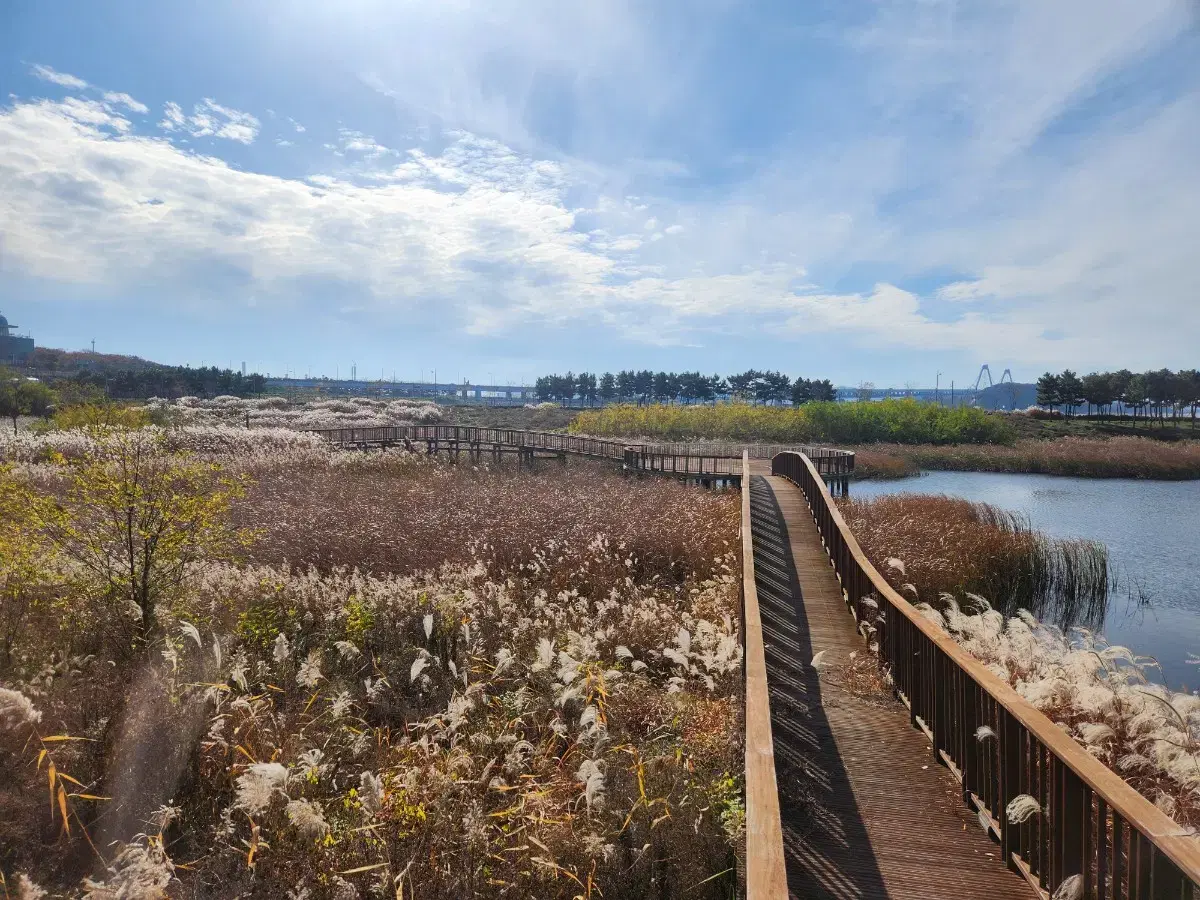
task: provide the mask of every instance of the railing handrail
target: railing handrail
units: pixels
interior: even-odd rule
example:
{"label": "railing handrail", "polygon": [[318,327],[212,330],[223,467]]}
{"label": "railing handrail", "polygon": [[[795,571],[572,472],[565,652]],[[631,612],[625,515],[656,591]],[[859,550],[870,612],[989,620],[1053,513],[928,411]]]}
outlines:
{"label": "railing handrail", "polygon": [[764,641],[755,577],[750,498],[749,455],[743,451],[741,494],[742,582],[743,612],[742,630],[744,653],[744,750],[746,814],[746,900],[773,900],[788,896],[777,781],[775,769]]}
{"label": "railing handrail", "polygon": [[[962,647],[946,632],[922,614],[890,585],[867,558],[834,502],[821,474],[806,455],[786,452],[772,460],[773,472],[780,456],[793,455],[801,459],[810,476],[811,484],[851,557],[870,582],[871,588],[898,614],[903,616],[963,670],[997,703],[1018,721],[1048,750],[1081,779],[1115,812],[1168,856],[1186,878],[1200,884],[1200,843],[1178,824],[1111,770],[1089,754],[1072,738]],[[791,478],[804,492],[811,506],[816,506],[807,486]],[[846,585],[845,573],[838,571],[839,576]]]}
{"label": "railing handrail", "polygon": [[666,442],[658,443],[622,441],[613,438],[513,428],[495,428],[483,426],[464,426],[439,423],[419,424],[407,425],[344,426],[308,429],[308,432],[328,437],[345,433],[392,430],[398,434],[413,429],[440,429],[449,434],[452,429],[457,433],[491,434],[501,432],[512,434],[517,433],[549,439],[559,439],[569,441],[591,442],[611,448],[630,448],[652,455],[715,459],[741,460],[748,449],[766,454],[752,458],[770,458],[778,452],[800,452],[815,458],[848,460],[852,471],[855,453],[837,448],[805,445],[772,444],[751,446],[739,445],[734,442],[716,442],[710,451],[704,442]]}
{"label": "railing handrail", "polygon": [[[429,423],[402,425],[348,426],[307,430],[333,443],[348,444],[395,443],[401,441],[447,441],[470,444],[474,450],[489,444],[511,446],[528,449],[574,453],[595,458],[622,460],[628,469],[649,473],[703,476],[740,476],[743,459],[749,456],[746,448],[736,455],[726,455],[724,451],[704,452],[704,445],[666,444],[662,445],[631,443],[608,438],[521,429]],[[832,448],[804,448],[831,477],[846,477],[854,470],[854,452]]]}

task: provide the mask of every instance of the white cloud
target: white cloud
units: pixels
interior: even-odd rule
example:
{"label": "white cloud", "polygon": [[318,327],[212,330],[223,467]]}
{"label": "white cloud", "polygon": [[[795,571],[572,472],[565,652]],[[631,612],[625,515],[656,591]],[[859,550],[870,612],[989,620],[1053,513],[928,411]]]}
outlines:
{"label": "white cloud", "polygon": [[339,134],[341,141],[341,150],[363,154],[368,157],[377,157],[388,154],[397,154],[395,151],[380,144],[371,136],[355,130],[340,127]]}
{"label": "white cloud", "polygon": [[291,117],[287,117],[287,121],[292,125],[297,133],[304,133],[306,130],[305,126],[304,126]]}
{"label": "white cloud", "polygon": [[[208,270],[233,270],[263,304],[289,302],[309,279],[345,285],[354,305],[375,313],[434,302],[476,334],[528,322],[601,323],[631,338],[657,343],[691,343],[712,334],[835,335],[847,345],[899,350],[911,360],[926,350],[1058,366],[1189,365],[1200,328],[1200,271],[1192,258],[1194,209],[1200,208],[1200,79],[1185,65],[1141,99],[1131,74],[1178,26],[1171,0],[1066,0],[1059,5],[1020,1],[966,5],[945,0],[879,0],[874,26],[851,36],[853,71],[862,76],[864,97],[829,84],[835,128],[786,121],[785,104],[770,104],[761,130],[779,138],[756,146],[714,131],[729,125],[711,81],[692,77],[714,61],[661,64],[671,43],[704,46],[687,27],[664,37],[627,3],[575,8],[537,0],[521,8],[459,0],[446,4],[400,4],[368,22],[325,9],[321,40],[362,38],[363,66],[426,137],[450,142],[436,155],[344,128],[328,147],[327,170],[302,181],[244,171],[135,132],[114,101],[24,104],[0,112],[0,144],[17,151],[0,158],[0,229],[5,265],[52,279],[128,285],[201,283]],[[207,100],[190,112],[168,103],[162,125],[168,137],[256,135],[257,118],[237,133],[236,113]],[[546,71],[569,111],[572,157],[553,150],[531,113]],[[955,273],[946,287],[903,290],[930,281],[930,272]],[[236,292],[213,290],[212,303],[236,302]],[[691,154],[692,129],[709,152]],[[752,85],[754,66],[732,73]],[[1093,94],[1105,102],[1079,114]]]}
{"label": "white cloud", "polygon": [[192,115],[186,115],[179,104],[167,101],[164,108],[164,118],[157,124],[161,128],[168,131],[182,131],[194,137],[219,137],[245,144],[253,143],[260,128],[261,122],[251,114],[220,105],[210,98],[205,98],[194,106]]}
{"label": "white cloud", "polygon": [[35,76],[42,80],[62,86],[77,90],[88,88],[88,82],[73,75],[59,72],[48,66],[40,64],[32,65],[32,71]]}
{"label": "white cloud", "polygon": [[149,112],[148,107],[140,102],[131,97],[128,93],[118,92],[104,92],[104,99],[107,103],[117,105],[123,106],[133,112],[141,114],[145,114]]}
{"label": "white cloud", "polygon": [[[0,142],[11,150],[0,158],[0,181],[12,187],[0,197],[0,229],[6,268],[49,280],[129,287],[149,281],[180,284],[187,291],[203,290],[207,270],[237,271],[260,297],[287,303],[306,279],[334,279],[364,290],[379,311],[450,300],[468,328],[487,329],[545,313],[570,316],[581,310],[572,295],[578,285],[599,285],[613,263],[588,249],[586,236],[573,230],[573,213],[563,205],[564,174],[551,164],[521,158],[501,146],[463,136],[438,157],[415,154],[365,186],[332,175],[305,182],[233,169],[218,159],[187,153],[165,139],[128,134],[128,123],[94,107],[44,102],[18,104],[0,114]],[[229,302],[226,290],[212,294],[214,304]]]}

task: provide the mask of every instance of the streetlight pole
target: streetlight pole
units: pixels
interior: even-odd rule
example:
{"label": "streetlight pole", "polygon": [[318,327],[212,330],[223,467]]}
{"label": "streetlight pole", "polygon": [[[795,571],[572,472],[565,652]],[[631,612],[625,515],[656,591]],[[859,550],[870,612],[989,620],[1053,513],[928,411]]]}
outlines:
{"label": "streetlight pole", "polygon": [[937,376],[935,384],[935,403],[938,403],[940,406],[940,376],[942,373],[937,371]]}

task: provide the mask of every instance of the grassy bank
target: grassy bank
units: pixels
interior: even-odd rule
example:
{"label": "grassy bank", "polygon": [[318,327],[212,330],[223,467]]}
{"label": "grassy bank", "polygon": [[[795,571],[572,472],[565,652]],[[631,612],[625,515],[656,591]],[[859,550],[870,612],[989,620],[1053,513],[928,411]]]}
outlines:
{"label": "grassy bank", "polygon": [[1141,437],[1117,437],[1102,439],[1065,437],[1052,440],[1022,440],[1010,445],[956,445],[952,446],[879,444],[856,448],[856,476],[865,478],[882,477],[902,477],[915,474],[920,470],[975,471],[1091,477],[1183,480],[1200,478],[1200,441],[1164,442]]}
{"label": "grassy bank", "polygon": [[1053,539],[1033,529],[1025,518],[989,505],[941,495],[902,494],[865,500],[845,499],[838,501],[844,517],[875,566],[898,589],[926,598],[969,593],[984,596],[1009,615],[1023,608],[1064,628],[1079,624],[1097,629],[1103,621],[1109,587],[1107,551],[1102,542]]}
{"label": "grassy bank", "polygon": [[880,442],[941,444],[1007,442],[1016,436],[1010,424],[1003,418],[978,409],[945,407],[908,400],[888,400],[875,403],[811,403],[798,407],[754,406],[740,403],[720,404],[714,406],[622,405],[580,412],[569,428],[576,433],[666,441],[719,440],[772,443],[821,443],[854,444]]}
{"label": "grassy bank", "polygon": [[[729,897],[735,888],[736,850],[742,826],[736,497],[698,491],[664,480],[630,481],[580,465],[529,474],[458,467],[400,453],[341,453],[270,430],[240,429],[235,455],[224,456],[226,429],[207,427],[166,434],[155,430],[45,436],[59,453],[21,443],[0,478],[0,871],[21,896],[81,897],[250,896],[343,900],[353,897]],[[195,447],[185,456],[165,441],[173,434]]]}

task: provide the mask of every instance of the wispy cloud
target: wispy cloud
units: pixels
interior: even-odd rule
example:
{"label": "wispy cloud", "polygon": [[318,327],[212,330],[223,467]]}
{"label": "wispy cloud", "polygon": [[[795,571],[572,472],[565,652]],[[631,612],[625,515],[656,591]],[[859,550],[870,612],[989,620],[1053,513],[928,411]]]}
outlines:
{"label": "wispy cloud", "polygon": [[119,92],[105,92],[103,96],[107,103],[123,106],[132,112],[142,114],[146,114],[150,111],[146,105],[136,100],[127,93]]}
{"label": "wispy cloud", "polygon": [[394,150],[380,144],[371,136],[355,130],[344,128],[339,128],[340,149],[345,152],[359,153],[371,158],[389,154],[397,154]]}
{"label": "wispy cloud", "polygon": [[173,101],[164,105],[164,118],[157,124],[166,131],[180,131],[195,137],[219,137],[245,144],[252,144],[260,129],[261,122],[251,114],[220,105],[209,97],[194,105],[192,115],[185,114],[181,106]]}
{"label": "wispy cloud", "polygon": [[[955,321],[934,322],[922,309],[920,297],[884,283],[865,295],[815,291],[800,264],[777,261],[725,269],[718,258],[697,272],[697,245],[663,253],[655,206],[671,211],[659,201],[611,198],[588,209],[573,207],[566,198],[587,185],[563,165],[518,154],[502,144],[462,133],[438,156],[412,149],[405,160],[353,176],[324,175],[301,181],[233,169],[213,157],[192,155],[164,139],[131,134],[131,124],[95,103],[20,103],[0,115],[0,139],[18,151],[0,162],[0,179],[19,188],[0,201],[8,264],[38,277],[117,286],[175,279],[184,271],[202,294],[204,269],[235,272],[258,296],[282,304],[309,279],[333,279],[364,291],[365,303],[381,313],[432,306],[452,313],[468,333],[490,335],[527,322],[558,324],[595,322],[631,339],[658,344],[683,343],[715,327],[746,334],[773,325],[782,335],[842,331],[868,343],[948,348],[1002,344],[1035,347],[1042,341],[1040,324],[1000,324],[974,312]],[[720,219],[703,226],[711,211],[692,210],[690,227],[674,226],[671,239],[713,240],[726,231]],[[581,230],[580,218],[599,217],[612,227]],[[226,289],[214,289],[211,303],[230,303]],[[73,240],[60,239],[69,222]]]}
{"label": "wispy cloud", "polygon": [[[304,126],[280,114],[279,168],[259,159],[256,173],[231,168],[213,144],[199,157],[180,138],[210,135],[248,143],[258,134],[258,119],[206,99],[191,111],[169,103],[157,134],[131,123],[125,95],[14,103],[0,114],[0,137],[19,152],[0,159],[2,183],[18,186],[0,199],[6,265],[51,279],[114,284],[184,284],[204,292],[214,271],[226,278],[211,303],[239,303],[229,278],[266,304],[343,287],[365,316],[428,305],[469,333],[494,336],[532,323],[602,329],[609,340],[712,347],[732,336],[819,349],[834,343],[915,360],[926,351],[1039,365],[1186,365],[1200,327],[1200,271],[1193,262],[1192,218],[1200,203],[1200,40],[1174,0],[1007,0],[966,5],[947,0],[887,0],[867,6],[771,7],[702,0],[685,13],[667,2],[576,7],[539,0],[517,7],[459,0],[452,4],[400,4],[367,21],[319,10],[305,20],[324,45],[351,53],[365,81],[396,103],[394,120],[366,114],[337,132],[291,148]],[[313,175],[303,180],[278,175],[298,163]]]}
{"label": "wispy cloud", "polygon": [[73,89],[80,90],[88,88],[88,82],[71,74],[59,72],[48,66],[36,63],[31,69],[34,75],[44,81]]}

